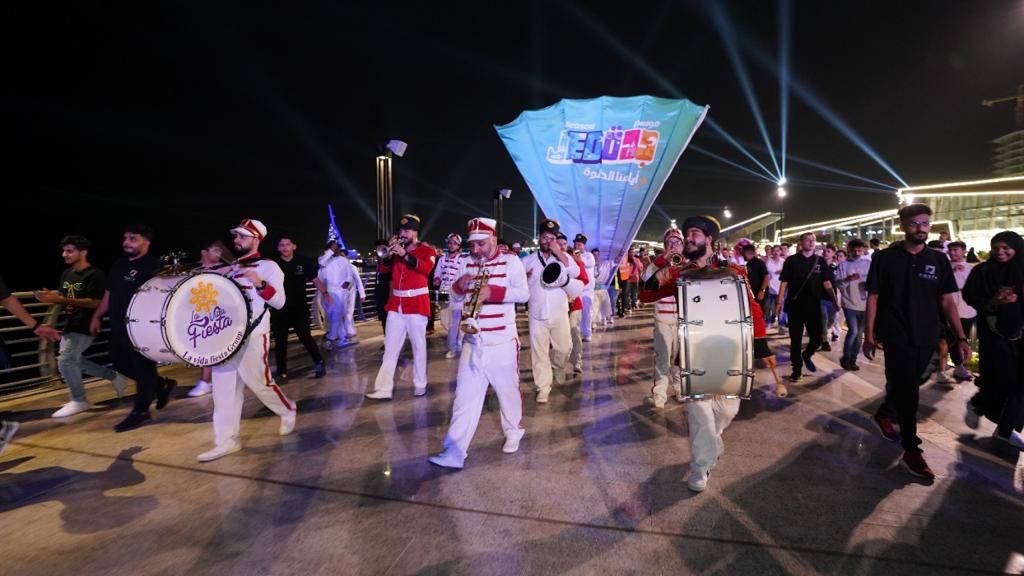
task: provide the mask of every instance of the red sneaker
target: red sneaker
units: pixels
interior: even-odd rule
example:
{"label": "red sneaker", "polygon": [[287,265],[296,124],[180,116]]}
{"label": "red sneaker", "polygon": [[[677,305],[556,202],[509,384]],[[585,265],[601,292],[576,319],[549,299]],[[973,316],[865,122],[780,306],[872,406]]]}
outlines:
{"label": "red sneaker", "polygon": [[891,418],[875,415],[873,421],[883,437],[891,442],[897,443],[901,441],[901,436],[899,432],[897,432],[894,426],[894,420]]}
{"label": "red sneaker", "polygon": [[935,479],[935,475],[924,459],[922,453],[917,451],[906,451],[901,461],[902,466],[908,470],[913,475],[917,477],[931,480]]}

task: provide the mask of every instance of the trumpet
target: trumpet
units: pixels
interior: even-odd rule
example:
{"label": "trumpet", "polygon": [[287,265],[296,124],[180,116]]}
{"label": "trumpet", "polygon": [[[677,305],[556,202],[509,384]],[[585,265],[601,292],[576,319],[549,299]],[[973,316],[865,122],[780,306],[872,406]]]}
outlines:
{"label": "trumpet", "polygon": [[480,302],[480,295],[483,288],[488,285],[490,272],[488,268],[483,268],[479,276],[477,276],[473,290],[469,294],[463,307],[463,317],[460,325],[460,329],[463,333],[470,334],[477,334],[480,330],[477,322],[482,306],[482,302]]}
{"label": "trumpet", "polygon": [[671,253],[668,259],[671,266],[680,266],[684,264],[685,259],[683,255],[679,253]]}
{"label": "trumpet", "polygon": [[379,245],[376,248],[376,256],[378,260],[383,260],[389,258],[389,248],[385,246]]}

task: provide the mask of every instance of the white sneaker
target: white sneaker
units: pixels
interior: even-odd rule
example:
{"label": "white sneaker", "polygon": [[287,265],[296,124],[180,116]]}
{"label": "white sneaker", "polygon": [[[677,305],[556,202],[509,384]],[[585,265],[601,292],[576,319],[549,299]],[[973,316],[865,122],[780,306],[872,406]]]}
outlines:
{"label": "white sneaker", "polygon": [[973,380],[973,375],[965,366],[961,365],[957,365],[953,373],[955,379],[962,381],[969,381]]}
{"label": "white sneaker", "polygon": [[971,402],[968,400],[964,417],[965,424],[972,429],[977,429],[980,424],[980,415],[975,410]]}
{"label": "white sneaker", "polygon": [[53,418],[65,418],[91,409],[91,406],[88,402],[72,401],[63,405],[63,407],[55,412],[50,416]]}
{"label": "white sneaker", "polygon": [[938,370],[936,371],[935,384],[948,384],[953,382],[943,371]]}
{"label": "white sneaker", "polygon": [[591,342],[591,337],[589,336],[585,336],[587,337],[582,337],[582,342]]}
{"label": "white sneaker", "polygon": [[421,388],[414,388],[414,396],[417,397],[421,397],[427,394],[427,389],[428,388],[425,387]]}
{"label": "white sneaker", "polygon": [[525,433],[524,429],[509,436],[507,436],[502,448],[503,453],[510,454],[514,453],[518,451],[520,442]]}
{"label": "white sneaker", "polygon": [[544,404],[548,403],[549,393],[550,395],[550,390],[548,389],[546,390],[541,390],[537,392],[536,399],[537,404]]}
{"label": "white sneaker", "polygon": [[999,435],[997,430],[993,435],[994,438],[1007,443],[1021,450],[1024,450],[1024,436],[1023,438],[1020,433],[1012,430],[1009,437],[1004,437]]}
{"label": "white sneaker", "polygon": [[282,416],[279,429],[279,435],[286,436],[293,432],[296,424],[296,411],[293,410]]}
{"label": "white sneaker", "polygon": [[644,404],[656,408],[664,408],[668,399],[658,398],[652,395],[644,397]]}
{"label": "white sneaker", "polygon": [[200,397],[212,393],[212,385],[206,381],[199,379],[195,386],[191,389],[187,395],[188,397],[193,398]]}
{"label": "white sneaker", "polygon": [[19,423],[12,421],[0,421],[0,455],[4,452],[8,444],[13,438],[19,427]]}
{"label": "white sneaker", "polygon": [[710,473],[710,470],[705,470],[695,467],[691,471],[687,484],[690,490],[698,493],[702,492],[706,489]]}
{"label": "white sneaker", "polygon": [[119,373],[117,373],[115,377],[111,382],[116,394],[118,400],[122,399],[125,393],[127,386],[127,377]]}
{"label": "white sneaker", "polygon": [[457,469],[462,469],[464,466],[464,458],[457,455],[454,451],[444,450],[439,454],[428,458],[428,461],[432,464],[443,467]]}
{"label": "white sneaker", "polygon": [[453,359],[457,357],[458,356],[458,352],[453,350],[449,350],[445,355],[446,360],[447,359]]}
{"label": "white sneaker", "polygon": [[374,391],[365,394],[366,398],[378,400],[392,400],[392,392],[388,391]]}
{"label": "white sneaker", "polygon": [[236,439],[227,441],[227,442],[197,456],[197,460],[200,462],[209,462],[239,451],[241,448],[241,443]]}

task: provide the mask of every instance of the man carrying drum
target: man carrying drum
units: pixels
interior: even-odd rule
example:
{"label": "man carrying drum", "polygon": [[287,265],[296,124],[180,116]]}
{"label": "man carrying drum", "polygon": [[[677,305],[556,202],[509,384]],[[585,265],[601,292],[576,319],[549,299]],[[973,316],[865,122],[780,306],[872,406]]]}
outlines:
{"label": "man carrying drum", "polygon": [[[688,482],[688,486],[692,491],[701,492],[706,488],[710,473],[725,450],[721,434],[732,421],[739,409],[739,399],[715,394],[687,403],[690,442],[693,455]],[[682,224],[683,254],[688,264],[673,267],[670,260],[658,260],[662,265],[647,281],[645,287],[653,301],[658,301],[677,292],[676,281],[683,272],[703,270],[716,266],[713,252],[714,245],[720,231],[720,225],[716,219],[710,216],[688,217]],[[768,347],[763,316],[748,286],[747,294],[753,328],[754,357],[764,359],[771,368],[774,364],[774,357]],[[734,264],[722,263],[717,266],[730,269],[736,275],[745,277],[745,269]],[[670,238],[677,238],[666,233],[666,249]],[[777,388],[777,393],[784,393]]]}
{"label": "man carrying drum", "polygon": [[296,421],[296,408],[273,381],[268,361],[270,322],[268,307],[281,310],[286,301],[283,271],[274,261],[260,257],[259,245],[266,238],[267,228],[261,221],[247,219],[231,231],[236,252],[242,255],[227,272],[245,291],[251,306],[250,333],[240,350],[223,363],[214,366],[212,378],[214,409],[213,418],[215,447],[197,456],[200,462],[212,461],[240,450],[240,422],[244,399],[242,386],[247,386],[263,404],[281,418],[279,432],[282,436],[290,434],[294,429]]}

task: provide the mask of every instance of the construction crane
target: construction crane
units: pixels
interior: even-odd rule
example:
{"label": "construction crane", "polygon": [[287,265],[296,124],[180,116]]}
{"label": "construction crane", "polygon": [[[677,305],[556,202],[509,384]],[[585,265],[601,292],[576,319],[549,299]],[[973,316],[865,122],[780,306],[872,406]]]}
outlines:
{"label": "construction crane", "polygon": [[1010,96],[993,99],[986,99],[981,101],[982,106],[989,107],[999,103],[1015,100],[1016,104],[1015,108],[1016,124],[1018,130],[1024,129],[1024,84],[1018,84],[1017,89],[1017,94],[1014,96]]}

